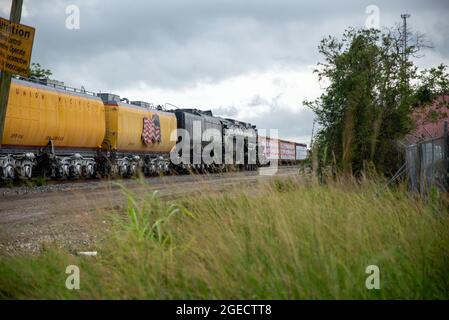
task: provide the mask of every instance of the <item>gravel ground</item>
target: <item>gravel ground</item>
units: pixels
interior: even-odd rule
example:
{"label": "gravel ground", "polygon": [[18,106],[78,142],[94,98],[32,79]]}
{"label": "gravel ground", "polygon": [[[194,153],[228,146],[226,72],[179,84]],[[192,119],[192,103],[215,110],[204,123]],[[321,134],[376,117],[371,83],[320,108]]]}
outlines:
{"label": "gravel ground", "polygon": [[[113,211],[120,211],[126,203],[126,199],[118,184],[106,181],[93,180],[82,182],[68,182],[54,183],[43,186],[24,186],[4,187],[0,188],[0,255],[27,253],[37,254],[46,246],[50,245],[65,248],[72,252],[93,250],[97,240],[108,227],[108,215]],[[162,198],[171,199],[198,192],[223,192],[230,189],[235,189],[239,185],[247,185],[262,180],[269,179],[273,176],[260,174],[256,172],[240,172],[234,173],[193,176],[186,175],[148,178],[143,181],[129,180],[120,181],[127,189],[136,192],[157,190]],[[298,174],[298,168],[281,168],[275,176],[288,176]]]}

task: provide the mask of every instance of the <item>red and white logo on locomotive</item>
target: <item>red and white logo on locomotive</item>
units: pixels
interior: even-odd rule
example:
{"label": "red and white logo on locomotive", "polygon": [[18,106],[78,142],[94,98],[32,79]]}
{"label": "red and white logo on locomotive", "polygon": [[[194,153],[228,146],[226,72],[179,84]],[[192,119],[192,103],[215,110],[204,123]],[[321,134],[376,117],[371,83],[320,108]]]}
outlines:
{"label": "red and white logo on locomotive", "polygon": [[161,142],[161,135],[160,120],[159,115],[155,114],[153,114],[151,118],[144,117],[143,119],[143,123],[142,140],[144,144],[148,145]]}

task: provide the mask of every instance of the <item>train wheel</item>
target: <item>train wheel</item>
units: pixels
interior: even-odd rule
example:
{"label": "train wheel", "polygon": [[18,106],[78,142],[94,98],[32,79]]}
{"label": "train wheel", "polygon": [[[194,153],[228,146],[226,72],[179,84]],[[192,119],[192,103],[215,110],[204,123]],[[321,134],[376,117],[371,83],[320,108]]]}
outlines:
{"label": "train wheel", "polygon": [[22,176],[27,179],[30,179],[32,176],[32,166],[30,165],[25,165],[22,170]]}
{"label": "train wheel", "polygon": [[3,175],[5,178],[6,179],[14,179],[15,177],[15,171],[13,165],[6,165],[3,169]]}

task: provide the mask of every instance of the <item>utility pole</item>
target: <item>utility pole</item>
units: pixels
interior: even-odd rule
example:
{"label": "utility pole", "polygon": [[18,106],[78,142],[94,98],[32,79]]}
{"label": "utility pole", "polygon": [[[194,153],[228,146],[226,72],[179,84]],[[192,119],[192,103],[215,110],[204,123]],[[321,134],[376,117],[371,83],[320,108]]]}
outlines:
{"label": "utility pole", "polygon": [[310,146],[309,146],[311,150],[313,144],[314,128],[315,128],[316,118],[315,118],[313,122],[312,129],[311,137]]}
{"label": "utility pole", "polygon": [[[8,102],[11,80],[12,74],[8,72],[2,70],[0,78],[0,147],[3,140],[3,134],[5,123],[6,114]],[[20,23],[22,10],[23,0],[12,0],[10,15],[10,21],[14,23]]]}

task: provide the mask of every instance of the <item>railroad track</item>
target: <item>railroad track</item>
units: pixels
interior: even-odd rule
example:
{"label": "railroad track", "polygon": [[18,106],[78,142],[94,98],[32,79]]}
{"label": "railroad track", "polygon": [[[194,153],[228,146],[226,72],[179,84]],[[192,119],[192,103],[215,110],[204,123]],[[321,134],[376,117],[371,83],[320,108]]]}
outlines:
{"label": "railroad track", "polygon": [[[249,176],[262,174],[264,176],[264,172],[268,172],[272,169],[263,167],[255,171],[240,171],[215,173],[193,174],[176,174],[170,175],[123,179],[117,178],[113,179],[105,178],[103,179],[99,178],[68,180],[47,180],[41,186],[35,181],[37,179],[25,181],[13,181],[0,183],[0,200],[2,196],[26,194],[63,190],[82,189],[86,188],[90,189],[95,187],[102,186],[106,183],[113,185],[115,183],[119,183],[125,185],[132,185],[138,182],[149,183],[151,184],[163,181],[181,182],[196,179],[200,180],[204,177],[205,179],[210,177],[223,178],[227,176]],[[283,166],[278,168],[279,171],[292,170],[299,170],[298,166]]]}
{"label": "railroad track", "polygon": [[[125,179],[121,178],[94,178],[72,179],[68,179],[60,180],[50,179],[46,180],[42,183],[38,178],[34,178],[25,180],[15,179],[17,180],[0,180],[0,197],[2,193],[2,190],[20,187],[35,188],[42,186],[65,185],[71,185],[86,184],[113,181],[132,181],[138,179],[135,177]],[[230,171],[228,172],[195,173],[191,175],[183,173],[175,173],[168,175],[153,176],[147,177],[142,177],[143,181],[151,181],[162,177],[181,176],[200,176],[204,175],[208,176],[221,175],[232,174],[244,172],[255,172],[253,171]],[[288,166],[278,166],[279,170],[283,170],[295,168],[299,167],[294,165],[290,165]],[[257,172],[263,171],[269,169],[263,167],[259,168]]]}

